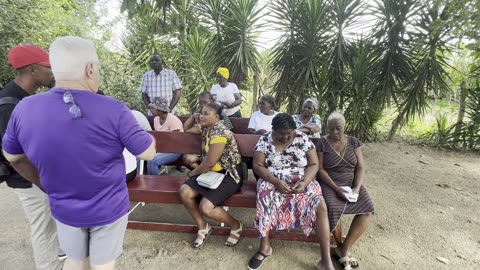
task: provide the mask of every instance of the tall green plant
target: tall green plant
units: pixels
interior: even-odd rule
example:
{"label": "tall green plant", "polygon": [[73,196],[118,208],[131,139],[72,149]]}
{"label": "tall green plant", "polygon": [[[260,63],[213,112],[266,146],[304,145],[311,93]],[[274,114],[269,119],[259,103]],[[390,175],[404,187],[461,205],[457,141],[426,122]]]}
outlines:
{"label": "tall green plant", "polygon": [[350,64],[350,75],[346,82],[344,94],[344,98],[346,103],[345,113],[346,123],[346,128],[348,133],[356,136],[362,140],[369,141],[374,139],[375,129],[375,124],[378,122],[382,115],[381,107],[378,103],[375,94],[372,90],[375,86],[375,66],[378,62],[380,57],[371,40],[361,39],[354,43],[351,52],[352,56],[352,60]]}
{"label": "tall green plant", "polygon": [[476,87],[468,89],[466,108],[466,114],[469,121],[464,124],[462,128],[461,135],[463,147],[467,149],[480,149],[480,80],[477,80]]}
{"label": "tall green plant", "polygon": [[331,35],[325,47],[327,48],[327,60],[324,64],[326,69],[325,86],[324,85],[323,99],[327,101],[329,113],[339,108],[343,110],[346,100],[345,85],[347,81],[348,69],[352,58],[351,51],[351,44],[346,37],[348,29],[356,26],[363,10],[363,6],[360,0],[333,0],[329,2],[329,9],[330,25],[329,29],[324,29],[322,34],[325,36]]}
{"label": "tall green plant", "polygon": [[328,8],[326,1],[312,0],[277,0],[272,6],[270,10],[274,19],[277,30],[283,33],[280,39],[274,47],[272,51],[272,72],[279,77],[273,88],[273,93],[277,100],[286,105],[286,110],[290,113],[295,113],[299,111],[304,99],[311,95],[320,97],[321,81],[321,62],[324,61],[324,45],[329,38],[323,35],[329,25]]}
{"label": "tall green plant", "polygon": [[429,106],[429,96],[438,96],[446,94],[450,90],[445,78],[449,78],[445,68],[449,67],[447,56],[452,48],[448,44],[450,31],[453,25],[451,17],[457,8],[461,8],[456,1],[444,3],[444,1],[435,0],[430,3],[427,0],[419,14],[419,19],[415,25],[418,32],[411,51],[414,61],[414,67],[415,71],[413,79],[410,84],[406,85],[398,104],[399,113],[392,125],[388,139],[392,139],[398,128],[415,117],[418,116],[422,117]]}
{"label": "tall green plant", "polygon": [[189,111],[192,112],[196,109],[198,94],[204,91],[209,91],[214,82],[216,66],[215,57],[216,52],[214,47],[211,46],[214,37],[209,34],[200,33],[196,31],[189,36],[185,42],[185,53],[187,61],[186,65],[189,68],[183,72],[184,76],[182,79],[187,82],[183,92],[183,96]]}

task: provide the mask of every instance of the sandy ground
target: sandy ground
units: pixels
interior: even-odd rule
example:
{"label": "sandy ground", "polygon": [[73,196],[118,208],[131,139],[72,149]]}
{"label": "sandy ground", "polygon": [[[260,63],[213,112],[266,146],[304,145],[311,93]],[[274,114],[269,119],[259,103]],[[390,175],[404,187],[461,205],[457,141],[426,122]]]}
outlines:
{"label": "sandy ground", "polygon": [[[369,143],[363,149],[367,167],[365,184],[375,203],[376,213],[367,231],[352,250],[352,254],[360,260],[360,269],[480,269],[480,155],[476,153],[458,153],[441,151],[425,147],[413,146],[396,143]],[[258,239],[242,239],[236,247],[230,248],[223,246],[224,236],[212,236],[201,250],[193,250],[190,246],[194,235],[184,234],[127,230],[124,246],[124,252],[118,261],[118,269],[143,269],[147,270],[166,269],[247,269],[246,264],[258,247]],[[16,196],[4,185],[0,185],[0,212],[2,217],[0,224],[0,269],[13,270],[34,269],[28,228]],[[314,269],[320,257],[318,244],[273,240],[273,255],[265,263],[263,269]],[[190,219],[181,206],[149,205],[133,213],[132,219],[190,223]],[[232,214],[251,226],[255,209],[233,209]]]}

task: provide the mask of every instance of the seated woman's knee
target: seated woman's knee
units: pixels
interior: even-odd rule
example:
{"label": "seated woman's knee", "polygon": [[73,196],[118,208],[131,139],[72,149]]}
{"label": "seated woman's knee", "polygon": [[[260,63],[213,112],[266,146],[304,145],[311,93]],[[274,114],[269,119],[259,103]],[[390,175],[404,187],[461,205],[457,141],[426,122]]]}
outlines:
{"label": "seated woman's knee", "polygon": [[199,209],[203,214],[207,215],[216,207],[213,204],[213,203],[206,199],[202,199],[199,205]]}
{"label": "seated woman's knee", "polygon": [[179,194],[182,199],[189,199],[193,197],[194,193],[192,189],[188,185],[184,184],[180,187],[179,192]]}
{"label": "seated woman's knee", "polygon": [[317,208],[317,213],[326,214],[328,213],[328,210],[326,204],[324,200],[322,200],[318,203]]}

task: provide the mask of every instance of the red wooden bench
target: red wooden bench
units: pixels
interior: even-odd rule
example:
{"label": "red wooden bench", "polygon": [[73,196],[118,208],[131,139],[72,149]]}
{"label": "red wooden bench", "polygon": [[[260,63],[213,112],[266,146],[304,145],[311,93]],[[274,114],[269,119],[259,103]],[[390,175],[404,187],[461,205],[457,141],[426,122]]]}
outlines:
{"label": "red wooden bench", "polygon": [[[160,176],[139,175],[133,181],[128,184],[128,188],[131,202],[137,202],[167,204],[182,204],[178,192],[180,187],[187,178],[182,176],[158,175]],[[159,132],[155,131],[150,133],[156,138],[156,148],[158,152],[193,154],[199,154],[201,147],[201,138],[199,135],[177,132]],[[240,191],[224,202],[223,206],[246,208],[256,208],[256,181],[252,180],[244,179],[244,183]],[[130,220],[128,226],[131,229],[165,231],[169,232],[192,233],[196,233],[198,228],[194,225],[166,223],[146,222]],[[258,141],[259,135],[245,134],[234,134],[242,157],[253,157],[254,147]],[[272,234],[272,239],[291,240],[313,242],[317,241],[314,234],[307,238],[300,232],[296,231],[294,232],[280,231]],[[243,237],[257,237],[258,233],[256,229],[252,228],[245,228],[243,232]],[[223,227],[213,227],[213,234],[222,235],[228,235],[230,229]],[[252,214],[252,221],[255,215]]]}
{"label": "red wooden bench", "polygon": [[[249,118],[243,118],[231,117],[229,118],[233,126],[232,132],[236,134],[251,134],[248,130]],[[182,122],[183,124],[190,116],[186,115],[188,116],[177,116]],[[148,120],[153,130],[153,116],[147,116]]]}

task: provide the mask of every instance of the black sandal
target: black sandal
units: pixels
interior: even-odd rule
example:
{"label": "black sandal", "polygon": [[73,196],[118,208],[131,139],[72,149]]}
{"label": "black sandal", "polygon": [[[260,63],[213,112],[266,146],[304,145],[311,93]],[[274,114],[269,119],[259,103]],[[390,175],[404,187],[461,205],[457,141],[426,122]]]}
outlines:
{"label": "black sandal", "polygon": [[[248,269],[251,270],[255,270],[260,269],[263,263],[270,255],[266,255],[262,252],[261,251],[257,251],[257,253],[249,260],[248,265]],[[259,255],[263,256],[263,258],[258,260],[257,255]]]}

